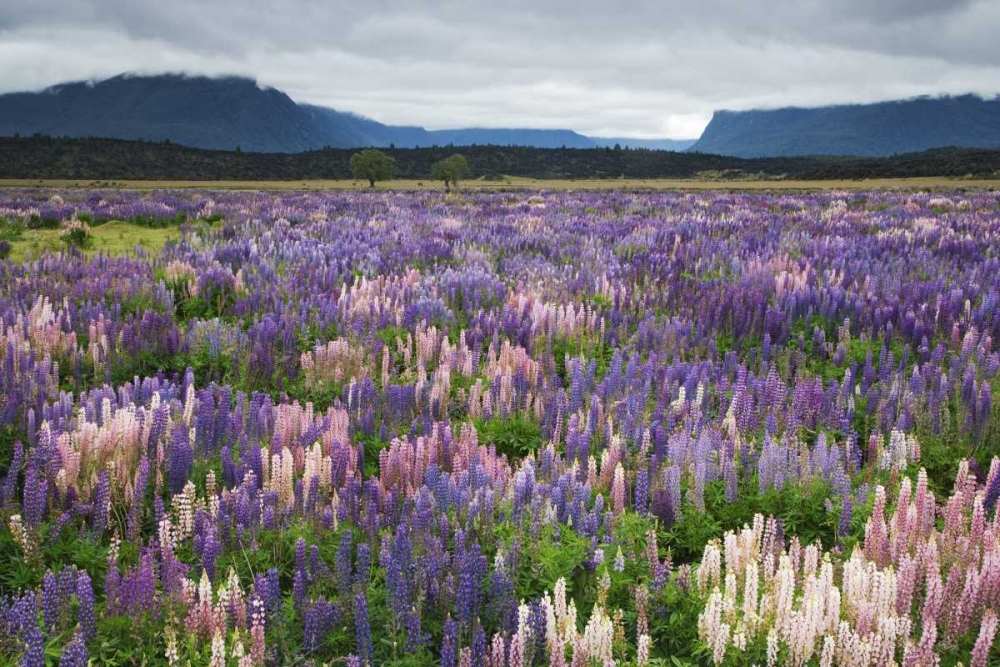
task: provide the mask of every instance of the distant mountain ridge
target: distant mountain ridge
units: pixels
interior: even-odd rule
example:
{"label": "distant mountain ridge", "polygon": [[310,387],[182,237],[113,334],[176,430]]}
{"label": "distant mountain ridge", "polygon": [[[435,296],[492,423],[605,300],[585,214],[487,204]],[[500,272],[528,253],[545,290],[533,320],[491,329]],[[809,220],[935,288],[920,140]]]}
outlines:
{"label": "distant mountain ridge", "polygon": [[1000,148],[1000,98],[985,99],[972,95],[950,97],[927,97],[870,104],[842,105],[813,108],[784,108],[772,110],[717,111],[699,140],[691,147],[691,151],[740,157],[827,155],[884,156],[944,147],[979,148]]}
{"label": "distant mountain ridge", "polygon": [[323,148],[395,147],[404,148],[438,145],[514,145],[544,148],[594,148],[618,144],[624,147],[663,148],[680,151],[692,142],[672,143],[668,140],[594,139],[570,130],[474,128],[430,131],[417,126],[391,126],[352,113],[315,105],[299,104],[277,89],[260,87],[254,80],[241,77],[209,77],[170,74],[151,76],[122,75],[98,82],[77,82],[57,85],[39,92],[0,94],[0,136],[40,134],[61,137],[93,137],[170,141],[194,148],[292,153]]}

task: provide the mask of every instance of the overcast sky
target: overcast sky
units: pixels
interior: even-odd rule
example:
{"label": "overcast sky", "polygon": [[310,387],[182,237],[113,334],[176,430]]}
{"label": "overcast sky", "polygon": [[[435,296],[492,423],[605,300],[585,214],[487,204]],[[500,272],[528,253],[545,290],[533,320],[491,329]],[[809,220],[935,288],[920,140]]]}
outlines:
{"label": "overcast sky", "polygon": [[475,126],[570,128],[589,135],[684,138],[698,136],[714,110],[872,101],[928,94],[976,92],[990,97],[1000,92],[1000,0],[692,0],[686,1],[492,0],[488,2],[287,0],[0,0],[0,91],[31,90],[70,80],[104,78],[126,71],[150,73],[244,74],[287,92],[293,99],[358,112],[386,123],[422,125],[432,129]]}

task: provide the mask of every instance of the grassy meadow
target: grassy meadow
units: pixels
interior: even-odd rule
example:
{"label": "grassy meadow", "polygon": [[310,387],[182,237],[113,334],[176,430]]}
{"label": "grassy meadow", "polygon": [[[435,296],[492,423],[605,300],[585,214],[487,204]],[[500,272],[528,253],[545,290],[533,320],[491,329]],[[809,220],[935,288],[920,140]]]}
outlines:
{"label": "grassy meadow", "polygon": [[[180,236],[177,227],[152,228],[139,226],[120,221],[113,221],[93,227],[90,234],[91,244],[82,250],[87,255],[102,253],[110,255],[123,255],[132,251],[138,246],[151,253],[158,251],[166,241]],[[36,258],[47,252],[56,252],[65,247],[65,243],[60,239],[60,229],[30,229],[24,231],[19,238],[11,242],[11,259],[17,263],[29,257]]]}

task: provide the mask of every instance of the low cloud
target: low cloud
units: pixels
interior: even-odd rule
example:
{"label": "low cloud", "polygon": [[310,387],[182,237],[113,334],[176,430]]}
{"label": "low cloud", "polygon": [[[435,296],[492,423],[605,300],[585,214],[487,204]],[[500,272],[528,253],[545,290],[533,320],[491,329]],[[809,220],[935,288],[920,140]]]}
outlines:
{"label": "low cloud", "polygon": [[358,112],[384,122],[442,128],[465,126],[567,127],[592,135],[697,137],[714,110],[873,101],[925,94],[976,92],[990,97],[1000,91],[1000,4],[993,1],[865,0],[776,2],[716,0],[697,2],[632,2],[625,8],[606,2],[380,2],[364,4],[305,0],[263,1],[38,0],[0,6],[0,88],[4,91],[38,89],[63,81],[107,77],[126,71],[145,73],[244,74],[289,93],[294,99]]}

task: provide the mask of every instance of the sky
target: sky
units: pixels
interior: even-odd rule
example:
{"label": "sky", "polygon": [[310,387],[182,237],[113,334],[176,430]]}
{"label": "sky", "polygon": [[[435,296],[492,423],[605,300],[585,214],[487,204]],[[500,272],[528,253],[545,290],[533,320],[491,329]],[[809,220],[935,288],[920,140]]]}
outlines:
{"label": "sky", "polygon": [[866,102],[926,95],[976,93],[991,97],[1000,92],[1000,0],[629,0],[500,0],[459,2],[431,0],[344,2],[337,0],[0,0],[0,92],[38,89],[67,81],[105,78],[123,73],[244,74],[288,93],[295,100],[356,112],[389,124],[421,125],[430,129],[465,127],[569,128],[593,136],[695,138],[717,110]]}

